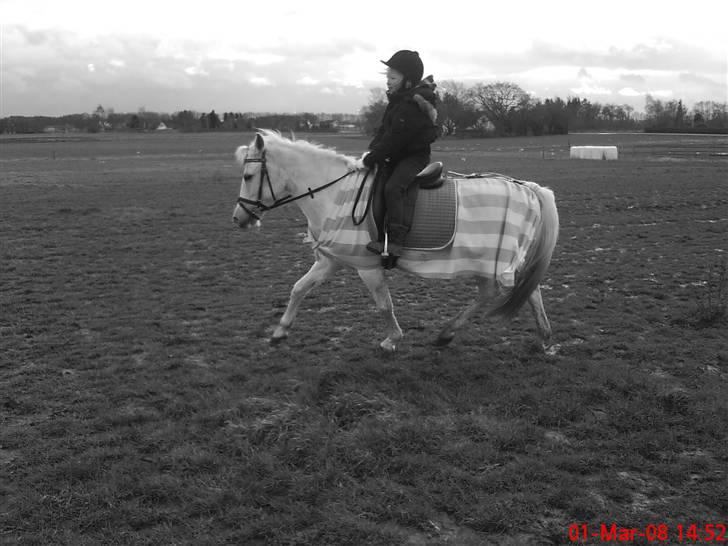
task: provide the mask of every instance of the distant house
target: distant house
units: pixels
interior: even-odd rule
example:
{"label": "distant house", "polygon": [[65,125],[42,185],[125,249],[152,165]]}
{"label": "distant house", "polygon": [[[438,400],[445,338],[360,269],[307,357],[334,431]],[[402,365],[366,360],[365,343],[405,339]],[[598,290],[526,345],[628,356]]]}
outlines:
{"label": "distant house", "polygon": [[338,124],[335,120],[327,119],[325,120],[320,120],[319,123],[319,129],[322,130],[335,130],[338,128]]}
{"label": "distant house", "polygon": [[59,133],[78,132],[77,128],[67,124],[62,126],[58,125],[59,126],[47,126],[43,128],[43,132],[51,134],[55,133]]}
{"label": "distant house", "polygon": [[164,122],[160,122],[156,129],[157,131],[161,131],[168,130],[168,128]]}
{"label": "distant house", "polygon": [[342,123],[338,125],[339,132],[344,133],[350,133],[352,134],[360,132],[360,129],[355,124],[351,123]]}

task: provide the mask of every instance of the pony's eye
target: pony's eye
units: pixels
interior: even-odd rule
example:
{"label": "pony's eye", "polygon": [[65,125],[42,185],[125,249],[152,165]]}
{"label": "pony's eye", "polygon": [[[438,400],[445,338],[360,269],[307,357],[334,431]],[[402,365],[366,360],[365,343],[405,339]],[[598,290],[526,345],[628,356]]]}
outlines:
{"label": "pony's eye", "polygon": [[245,182],[249,182],[252,178],[253,175],[249,174],[247,174],[243,176]]}

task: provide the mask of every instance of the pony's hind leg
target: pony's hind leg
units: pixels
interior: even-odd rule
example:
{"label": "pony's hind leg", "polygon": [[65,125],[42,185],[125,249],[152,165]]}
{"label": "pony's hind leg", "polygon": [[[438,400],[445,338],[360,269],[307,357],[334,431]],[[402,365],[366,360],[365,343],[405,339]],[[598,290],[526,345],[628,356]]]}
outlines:
{"label": "pony's hind leg", "polygon": [[542,342],[542,345],[545,351],[551,346],[551,340],[552,330],[543,305],[543,302],[540,290],[540,286],[537,286],[533,292],[529,295],[528,300],[534,316]]}
{"label": "pony's hind leg", "polygon": [[477,279],[478,295],[476,299],[467,306],[454,318],[449,321],[444,325],[435,341],[435,345],[442,346],[449,344],[453,339],[457,330],[459,329],[479,311],[486,303],[490,299],[496,294],[496,288],[493,280],[482,278]]}
{"label": "pony's hind leg", "polygon": [[375,301],[377,308],[385,323],[387,331],[387,338],[380,343],[380,347],[387,352],[392,352],[396,350],[397,343],[402,339],[403,334],[401,329],[394,314],[391,296],[386,281],[383,268],[358,270],[359,275],[366,285],[373,297]]}
{"label": "pony's hind leg", "polygon": [[312,266],[307,273],[296,282],[292,289],[287,307],[272,335],[270,342],[274,344],[281,341],[286,338],[302,301],[312,288],[320,284],[332,276],[339,266],[335,261],[323,255],[318,255],[317,260]]}

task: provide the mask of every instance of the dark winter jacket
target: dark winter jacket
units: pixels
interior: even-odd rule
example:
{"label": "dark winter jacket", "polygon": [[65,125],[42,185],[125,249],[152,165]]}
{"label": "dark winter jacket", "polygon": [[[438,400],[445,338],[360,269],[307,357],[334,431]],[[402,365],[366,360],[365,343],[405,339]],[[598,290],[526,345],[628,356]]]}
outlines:
{"label": "dark winter jacket", "polygon": [[412,89],[402,90],[389,95],[389,103],[383,116],[382,123],[369,146],[370,153],[363,160],[365,166],[372,168],[376,164],[389,160],[390,164],[395,164],[405,157],[416,154],[430,154],[430,144],[438,137],[438,128],[435,122],[437,118],[435,84],[430,75]]}

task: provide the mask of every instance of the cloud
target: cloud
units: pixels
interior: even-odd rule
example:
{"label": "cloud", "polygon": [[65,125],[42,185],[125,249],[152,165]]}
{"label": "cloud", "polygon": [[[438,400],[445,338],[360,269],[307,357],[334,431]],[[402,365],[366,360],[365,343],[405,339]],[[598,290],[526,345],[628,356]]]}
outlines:
{"label": "cloud", "polygon": [[637,97],[642,96],[645,94],[640,92],[639,92],[630,87],[621,88],[618,92],[619,95],[627,97]]}
{"label": "cloud", "polygon": [[577,77],[580,83],[579,87],[573,87],[569,90],[579,95],[596,96],[608,96],[614,92],[609,88],[603,85],[610,81],[614,76],[602,68],[595,69],[591,69],[591,73],[583,67],[578,70]]}
{"label": "cloud", "polygon": [[15,30],[23,34],[25,39],[29,45],[36,46],[42,45],[47,39],[47,33],[40,31],[33,31],[24,27],[11,27]]}
{"label": "cloud", "polygon": [[370,43],[354,37],[337,37],[327,36],[326,32],[317,33],[313,29],[304,44],[300,40],[288,41],[275,46],[271,46],[267,49],[287,59],[296,59],[302,61],[307,61],[312,65],[326,66],[326,60],[342,58],[363,53],[369,58],[375,67],[378,62],[376,55],[378,48]]}
{"label": "cloud", "polygon": [[610,95],[613,93],[610,89],[596,85],[586,83],[577,88],[571,88],[570,91],[579,95],[594,95],[599,96],[606,95]]}
{"label": "cloud", "polygon": [[239,60],[257,66],[264,66],[283,62],[286,58],[281,55],[273,53],[257,52],[244,52],[240,56],[230,55],[221,56],[221,57],[227,59]]}
{"label": "cloud", "polygon": [[191,76],[209,76],[208,72],[202,68],[198,66],[189,66],[184,69],[185,73]]}
{"label": "cloud", "polygon": [[637,74],[629,73],[625,73],[619,75],[619,80],[624,83],[634,85],[641,85],[646,83],[646,80],[644,76]]}
{"label": "cloud", "polygon": [[695,84],[702,85],[709,85],[713,86],[719,84],[711,78],[690,72],[683,72],[679,74],[678,78],[680,82],[685,83]]}
{"label": "cloud", "polygon": [[248,82],[254,86],[259,87],[272,86],[273,82],[266,77],[260,76],[252,76],[248,78]]}
{"label": "cloud", "polygon": [[307,86],[311,86],[319,84],[319,80],[313,78],[307,75],[303,77],[296,81],[297,84]]}
{"label": "cloud", "polygon": [[[650,89],[688,102],[699,100],[726,101],[726,67],[723,25],[719,16],[707,16],[697,25],[685,25],[684,13],[643,7],[630,0],[613,0],[614,9],[601,14],[598,22],[559,29],[553,6],[527,1],[529,17],[520,22],[516,39],[510,25],[497,25],[489,30],[487,47],[483,47],[482,20],[486,14],[491,21],[512,18],[511,6],[491,5],[481,8],[454,0],[449,10],[468,10],[469,16],[458,22],[458,40],[427,40],[419,28],[403,28],[395,33],[379,22],[384,8],[397,21],[410,9],[387,1],[358,13],[356,25],[363,32],[353,34],[351,26],[326,24],[332,6],[322,0],[309,0],[305,5],[286,0],[274,3],[230,4],[221,0],[206,0],[204,13],[165,1],[125,0],[125,9],[99,24],[90,24],[85,16],[98,8],[91,0],[34,0],[31,10],[26,0],[0,0],[3,6],[3,102],[0,117],[12,114],[60,114],[93,109],[100,103],[117,111],[135,111],[141,104],[164,112],[185,109],[249,111],[302,110],[355,111],[368,102],[370,88],[384,88],[381,60],[402,47],[420,48],[427,75],[466,83],[511,81],[543,98],[573,94],[600,101],[605,97],[623,97],[635,106]],[[173,15],[175,24],[159,24]]]}
{"label": "cloud", "polygon": [[687,43],[675,38],[667,38],[639,43],[629,48],[610,47],[607,55],[613,59],[610,64],[607,58],[603,59],[603,64],[610,66],[618,65],[629,69],[643,69],[680,71],[691,68],[709,72],[721,71],[725,69],[725,60],[718,51]]}
{"label": "cloud", "polygon": [[651,90],[646,93],[654,97],[668,98],[673,96],[674,92],[671,90],[661,90],[657,89],[659,90]]}
{"label": "cloud", "polygon": [[[642,71],[642,69],[718,73],[725,74],[726,67],[725,56],[717,50],[683,42],[675,38],[666,38],[658,40],[645,40],[630,45],[602,47],[588,44],[577,48],[567,42],[559,43],[537,38],[526,49],[501,52],[491,51],[458,52],[458,65],[468,64],[480,72],[476,77],[489,73],[518,72],[539,66],[558,66],[567,65],[577,67],[579,77],[593,77],[593,68],[600,67],[605,69]],[[450,56],[437,61],[442,63],[440,68],[445,69],[454,64]]]}

